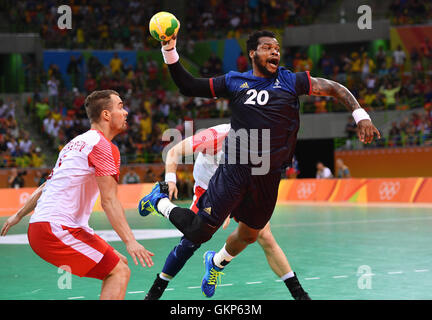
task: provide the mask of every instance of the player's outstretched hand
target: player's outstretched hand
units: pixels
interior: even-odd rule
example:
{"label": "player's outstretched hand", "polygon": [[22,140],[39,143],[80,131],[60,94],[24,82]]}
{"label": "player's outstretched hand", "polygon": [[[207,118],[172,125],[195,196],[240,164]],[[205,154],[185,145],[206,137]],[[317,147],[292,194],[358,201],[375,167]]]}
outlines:
{"label": "player's outstretched hand", "polygon": [[21,218],[16,214],[14,214],[6,220],[6,221],[2,227],[0,234],[1,236],[5,236],[11,227],[15,225],[21,221]]}
{"label": "player's outstretched hand", "polygon": [[366,144],[370,143],[374,140],[374,136],[375,134],[379,140],[381,137],[379,130],[374,126],[370,120],[366,119],[359,121],[357,125],[358,129],[357,134],[360,141]]}
{"label": "player's outstretched hand", "polygon": [[126,249],[133,259],[135,265],[138,265],[138,260],[139,260],[142,266],[146,268],[146,263],[150,268],[154,264],[151,257],[155,254],[147,250],[140,244],[136,241],[132,241],[126,245]]}
{"label": "player's outstretched hand", "polygon": [[176,46],[176,39],[177,35],[175,35],[168,41],[163,41],[161,42],[163,50],[165,51],[169,51],[174,49]]}
{"label": "player's outstretched hand", "polygon": [[168,182],[169,192],[169,198],[171,201],[174,195],[175,200],[176,199],[178,199],[178,190],[176,184],[173,182]]}

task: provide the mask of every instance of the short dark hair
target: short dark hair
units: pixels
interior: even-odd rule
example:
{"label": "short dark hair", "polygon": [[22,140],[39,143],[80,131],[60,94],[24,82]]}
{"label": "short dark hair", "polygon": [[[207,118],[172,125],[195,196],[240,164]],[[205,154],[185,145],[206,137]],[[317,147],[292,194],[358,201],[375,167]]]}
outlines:
{"label": "short dark hair", "polygon": [[262,30],[260,31],[256,31],[251,34],[250,35],[248,39],[246,44],[247,46],[247,54],[250,61],[251,61],[251,59],[249,55],[249,52],[252,50],[256,50],[259,42],[259,38],[263,37],[267,37],[276,38],[276,34],[271,31],[266,30]]}
{"label": "short dark hair", "polygon": [[112,110],[111,99],[111,95],[115,95],[120,96],[116,91],[112,90],[100,90],[98,91],[94,91],[86,97],[84,105],[86,110],[87,115],[91,123],[98,122],[101,114],[103,110]]}

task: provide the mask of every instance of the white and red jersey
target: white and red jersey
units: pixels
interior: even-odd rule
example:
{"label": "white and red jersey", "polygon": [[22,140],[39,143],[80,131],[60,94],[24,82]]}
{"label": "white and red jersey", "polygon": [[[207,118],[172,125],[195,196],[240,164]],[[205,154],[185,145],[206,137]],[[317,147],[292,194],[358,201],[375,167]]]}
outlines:
{"label": "white and red jersey", "polygon": [[64,146],[60,153],[55,166],[41,196],[38,201],[34,213],[30,219],[30,223],[37,222],[54,222],[68,227],[75,228],[81,227],[93,234],[93,230],[88,225],[88,221],[93,208],[99,194],[99,189],[96,180],[96,176],[114,176],[118,182],[120,170],[120,154],[118,148],[105,138],[102,132],[92,129],[76,137]]}
{"label": "white and red jersey", "polygon": [[195,182],[195,187],[198,186],[206,190],[207,190],[209,182],[219,165],[221,159],[224,155],[223,147],[223,143],[231,128],[230,124],[221,124],[204,130],[193,136],[192,143],[193,151],[199,153],[194,164],[193,174]]}

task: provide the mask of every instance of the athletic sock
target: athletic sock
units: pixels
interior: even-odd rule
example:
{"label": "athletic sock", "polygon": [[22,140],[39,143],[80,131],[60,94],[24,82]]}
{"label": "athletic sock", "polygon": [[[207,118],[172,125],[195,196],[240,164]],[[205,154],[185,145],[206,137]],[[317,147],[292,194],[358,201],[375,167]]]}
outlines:
{"label": "athletic sock", "polygon": [[168,285],[169,281],[165,280],[160,277],[160,274],[157,274],[156,278],[152,286],[149,291],[146,295],[144,299],[145,300],[159,300]]}
{"label": "athletic sock", "polygon": [[284,275],[280,277],[282,281],[284,281],[295,276],[294,272],[292,271],[289,272]]}
{"label": "athletic sock", "polygon": [[176,205],[171,202],[168,198],[163,198],[159,200],[157,204],[157,208],[162,215],[169,219],[169,216],[173,208],[177,207]]}
{"label": "athletic sock", "polygon": [[222,269],[235,257],[231,255],[226,251],[226,243],[221,250],[213,256],[213,264]]}
{"label": "athletic sock", "polygon": [[158,273],[159,278],[165,281],[168,281],[169,282],[172,278],[165,277],[161,272],[159,275]]}
{"label": "athletic sock", "polygon": [[293,272],[294,275],[285,279],[284,282],[286,285],[292,296],[295,300],[300,300],[298,299],[305,300],[310,300],[309,296],[308,295],[304,290],[299,282],[297,277],[295,273]]}

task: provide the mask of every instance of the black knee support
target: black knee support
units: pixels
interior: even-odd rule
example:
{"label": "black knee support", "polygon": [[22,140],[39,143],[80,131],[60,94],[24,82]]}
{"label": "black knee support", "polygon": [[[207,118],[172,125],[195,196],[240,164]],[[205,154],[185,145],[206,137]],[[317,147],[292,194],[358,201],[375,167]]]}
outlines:
{"label": "black knee support", "polygon": [[194,243],[199,244],[206,242],[211,239],[212,235],[216,232],[217,228],[208,224],[203,218],[195,213],[189,209],[177,207],[172,209],[170,213],[169,219],[177,229],[183,233],[186,239],[190,240]]}

